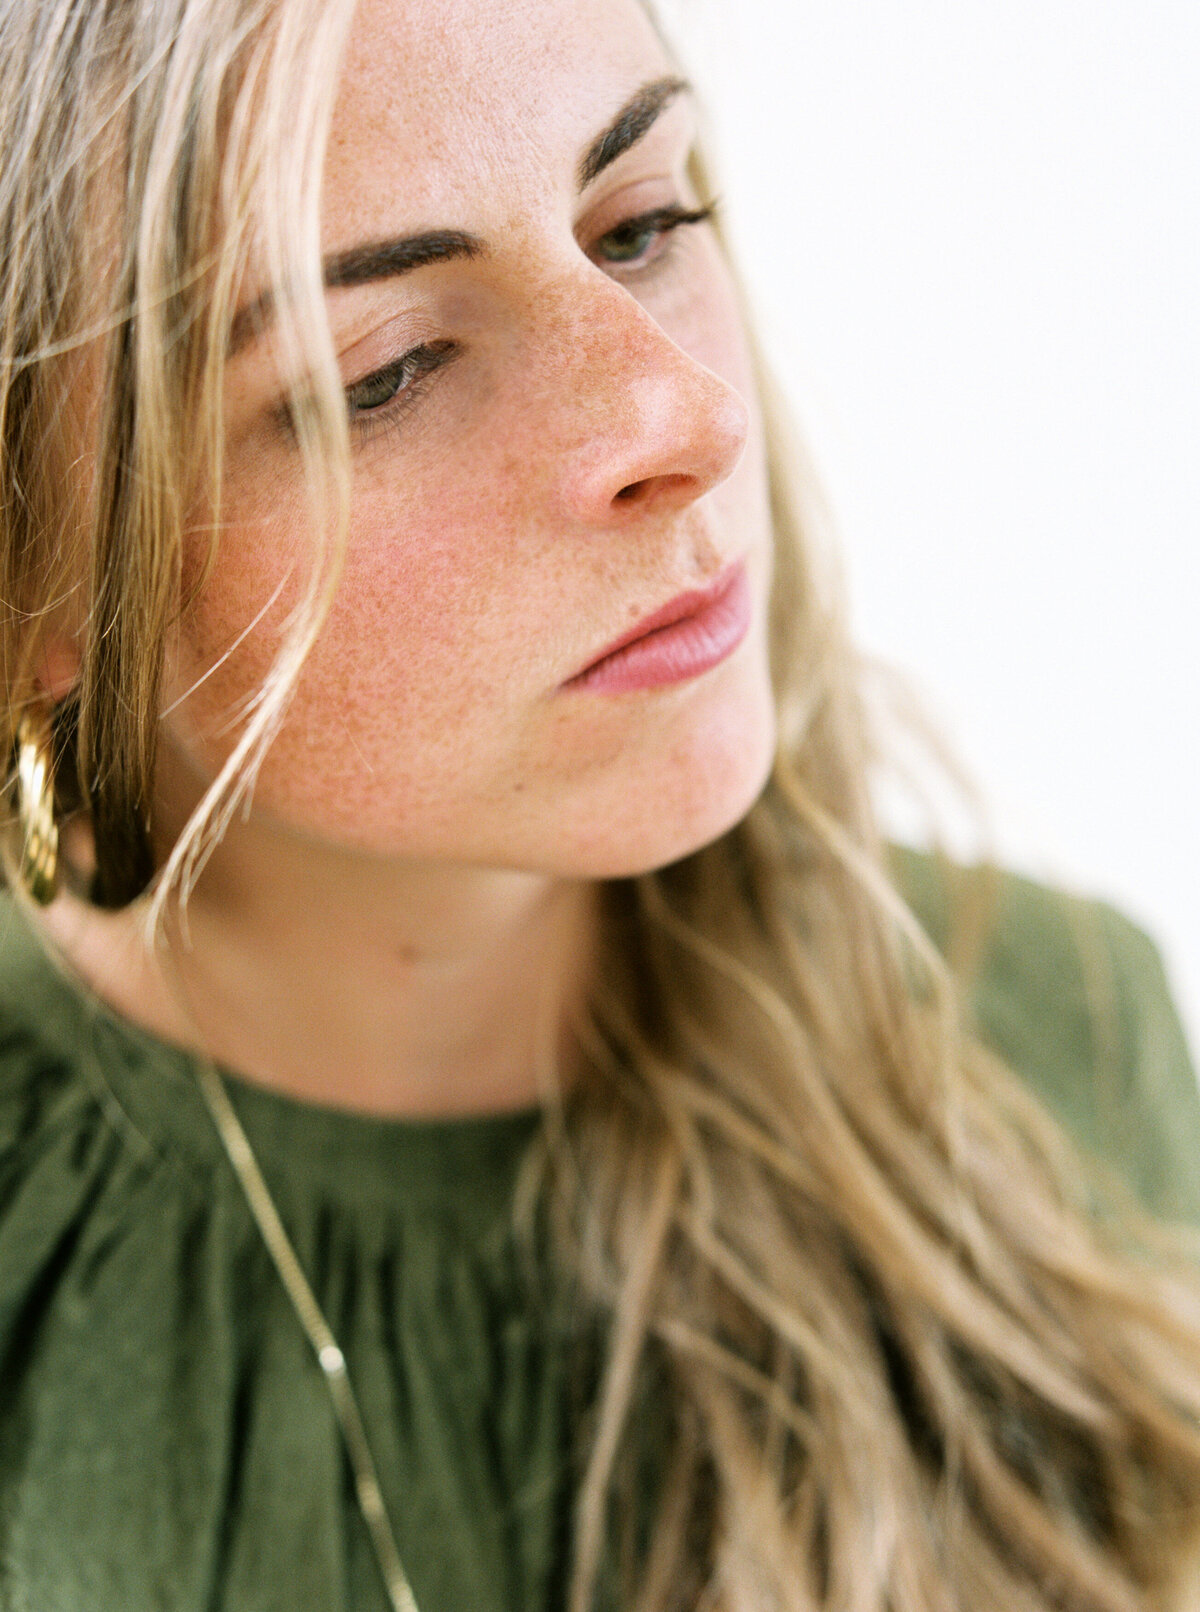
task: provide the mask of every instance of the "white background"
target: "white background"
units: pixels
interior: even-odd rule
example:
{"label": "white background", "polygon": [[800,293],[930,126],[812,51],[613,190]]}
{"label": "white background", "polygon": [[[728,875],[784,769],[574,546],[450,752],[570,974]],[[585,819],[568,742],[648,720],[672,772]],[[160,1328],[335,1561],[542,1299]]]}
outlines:
{"label": "white background", "polygon": [[997,846],[1011,866],[1115,900],[1159,941],[1193,1044],[1200,1051],[1200,131],[1200,6],[1185,0],[680,0],[665,14],[709,103],[727,224],[767,340],[840,520],[859,641],[910,671],[990,805]]}

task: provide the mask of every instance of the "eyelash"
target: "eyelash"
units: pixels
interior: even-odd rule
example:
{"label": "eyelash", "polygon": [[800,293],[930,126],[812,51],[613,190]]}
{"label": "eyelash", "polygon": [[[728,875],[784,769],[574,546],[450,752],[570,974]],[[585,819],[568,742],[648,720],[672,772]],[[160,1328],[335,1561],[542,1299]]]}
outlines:
{"label": "eyelash", "polygon": [[[652,245],[663,246],[671,234],[680,227],[699,224],[709,221],[716,213],[716,202],[699,208],[689,209],[676,204],[656,209],[625,221],[603,235],[596,244],[594,251],[599,255],[604,242],[611,242],[620,239],[631,243],[650,236]],[[638,268],[645,267],[656,261],[661,254],[657,251],[647,258],[644,251],[627,258],[613,257],[605,259],[612,264],[633,265]]]}
{"label": "eyelash", "polygon": [[[441,340],[416,346],[393,361],[344,389],[351,429],[357,436],[365,436],[395,423],[417,403],[432,375],[455,357],[460,349],[453,340]],[[598,238],[592,253],[601,262],[636,273],[651,268],[663,256],[669,236],[681,227],[705,223],[715,215],[716,202],[694,210],[677,205],[658,208],[624,221]],[[606,243],[617,243],[617,251],[644,240],[648,244],[629,256],[609,255],[603,250]],[[377,402],[364,405],[355,398],[381,391],[385,393]]]}
{"label": "eyelash", "polygon": [[[439,340],[415,346],[395,360],[344,389],[352,430],[369,430],[386,418],[391,420],[415,404],[430,376],[452,359],[458,351],[458,344],[450,340]],[[356,397],[379,390],[386,394],[376,402],[364,405],[356,401]]]}

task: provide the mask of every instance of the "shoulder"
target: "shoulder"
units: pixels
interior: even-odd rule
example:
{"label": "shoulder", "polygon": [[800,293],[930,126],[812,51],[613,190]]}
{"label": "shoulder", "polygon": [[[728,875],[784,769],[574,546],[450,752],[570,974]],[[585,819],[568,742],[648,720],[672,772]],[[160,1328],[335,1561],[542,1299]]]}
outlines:
{"label": "shoulder", "polygon": [[893,861],[898,883],[920,921],[962,976],[977,1033],[1024,1079],[1079,1145],[1119,1172],[1151,1210],[1165,1218],[1200,1222],[1200,1090],[1156,946],[1138,926],[1108,905],[1044,886],[1012,873],[954,867],[921,853],[897,848]]}
{"label": "shoulder", "polygon": [[14,1172],[55,1133],[79,1123],[96,1105],[81,1071],[82,1038],[65,1001],[60,1001],[54,967],[19,908],[8,894],[0,893],[0,1195],[6,1182],[11,1186]]}
{"label": "shoulder", "polygon": [[98,1240],[121,1238],[137,1218],[147,1182],[162,1175],[162,1161],[106,1081],[106,1069],[119,1054],[85,996],[60,971],[11,896],[0,891],[0,1344],[30,1295],[68,1263]]}

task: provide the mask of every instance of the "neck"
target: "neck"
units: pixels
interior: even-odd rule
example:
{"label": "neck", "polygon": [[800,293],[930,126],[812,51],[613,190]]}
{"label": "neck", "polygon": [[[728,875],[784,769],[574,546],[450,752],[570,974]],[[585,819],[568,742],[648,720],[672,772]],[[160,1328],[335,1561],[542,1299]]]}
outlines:
{"label": "neck", "polygon": [[46,914],[55,940],[92,987],[121,1013],[167,1039],[197,1048],[245,1078],[302,1099],[380,1115],[451,1116],[527,1107],[571,1077],[572,1025],[584,999],[595,913],[595,886],[536,874],[386,860],[319,845],[255,818],[233,824],[193,891],[186,914],[170,910],[162,944],[149,948],[138,910],[102,915],[61,900]]}

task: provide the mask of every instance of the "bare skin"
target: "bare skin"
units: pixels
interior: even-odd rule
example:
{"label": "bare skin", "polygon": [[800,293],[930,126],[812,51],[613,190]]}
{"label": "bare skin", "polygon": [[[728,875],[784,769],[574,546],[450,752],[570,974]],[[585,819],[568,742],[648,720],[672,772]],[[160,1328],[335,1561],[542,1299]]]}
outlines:
{"label": "bare skin", "polygon": [[517,872],[470,870],[455,881],[442,868],[381,868],[376,859],[350,853],[312,855],[312,847],[297,837],[261,833],[254,822],[230,834],[199,885],[188,910],[185,939],[176,917],[156,952],[148,951],[134,913],[98,914],[63,896],[42,917],[58,946],[99,995],[121,1014],[166,1040],[202,1051],[242,1077],[302,1099],[382,1116],[430,1117],[504,1111],[533,1104],[571,1076],[571,1020],[586,980],[594,885]]}
{"label": "bare skin", "polygon": [[[671,93],[640,133],[590,176],[583,158],[641,91],[677,73],[635,0],[362,0],[344,69],[325,179],[324,244],[329,254],[428,230],[465,232],[485,243],[478,254],[327,294],[331,326],[351,406],[354,470],[350,541],[340,590],[255,789],[253,812],[231,826],[190,899],[186,935],[170,920],[170,966],[145,950],[139,911],[99,915],[64,897],[44,917],[67,959],[120,1012],[170,1040],[203,1047],[245,1077],[294,1096],[382,1115],[464,1114],[521,1107],[541,1096],[550,1061],[569,1079],[572,1018],[588,987],[597,880],[645,871],[685,855],[737,822],[763,786],[775,740],[764,621],[771,560],[761,429],[736,299],[716,240],[706,224],[631,228],[648,215],[695,206],[685,169],[693,133],[687,93]],[[155,828],[163,855],[229,750],[229,714],[259,685],[276,649],[303,540],[303,476],[279,418],[280,378],[269,336],[251,342],[229,362],[226,515],[217,567],[173,645]],[[720,665],[668,686],[616,693],[582,689],[570,680],[617,636],[683,591],[707,587],[742,561],[754,601],[750,632]],[[391,400],[374,381],[406,352],[452,354]]]}

